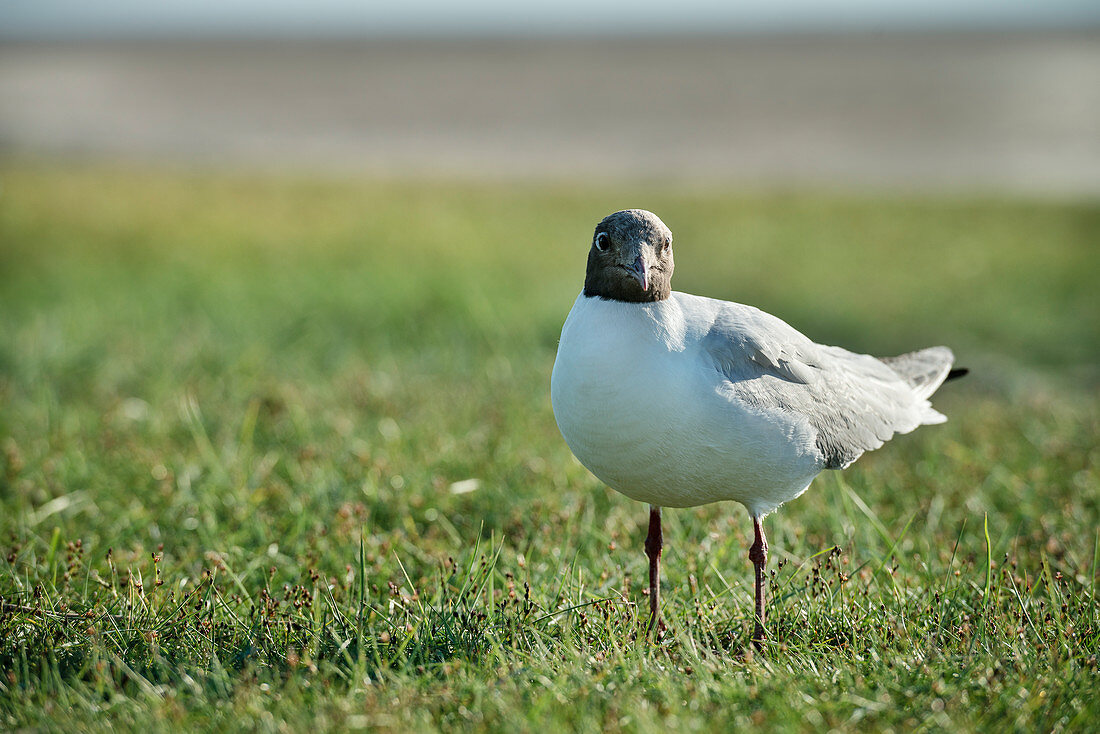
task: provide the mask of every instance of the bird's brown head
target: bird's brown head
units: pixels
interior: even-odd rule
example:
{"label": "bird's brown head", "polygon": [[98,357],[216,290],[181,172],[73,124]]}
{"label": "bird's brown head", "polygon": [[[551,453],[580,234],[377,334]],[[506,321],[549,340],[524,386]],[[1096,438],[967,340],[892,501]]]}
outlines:
{"label": "bird's brown head", "polygon": [[671,279],[674,267],[671,230],[655,215],[646,210],[633,209],[616,212],[604,218],[596,227],[588,256],[584,295],[628,302],[652,302],[667,299],[671,292]]}

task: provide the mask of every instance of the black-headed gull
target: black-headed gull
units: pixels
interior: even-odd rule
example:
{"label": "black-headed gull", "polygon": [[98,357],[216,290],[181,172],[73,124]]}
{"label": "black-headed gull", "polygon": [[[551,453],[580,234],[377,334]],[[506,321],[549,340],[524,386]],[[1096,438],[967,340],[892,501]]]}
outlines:
{"label": "black-headed gull", "polygon": [[645,210],[624,210],[609,215],[597,225],[588,255],[585,283],[564,324],[551,380],[551,398],[556,421],[571,451],[595,476],[625,496],[650,504],[650,524],[645,546],[650,563],[650,627],[658,619],[661,507],[686,507],[730,499],[745,504],[753,520],[755,541],[748,554],[755,567],[755,622],[753,641],[759,646],[765,635],[764,573],[768,546],[760,520],[780,505],[800,495],[823,469],[842,469],[896,434],[947,420],[927,400],[946,379],[966,371],[950,369],[955,357],[947,347],[934,347],[891,358],[878,358],[816,343],[776,317],[749,306],[672,291],[673,257],[671,232],[657,216]]}

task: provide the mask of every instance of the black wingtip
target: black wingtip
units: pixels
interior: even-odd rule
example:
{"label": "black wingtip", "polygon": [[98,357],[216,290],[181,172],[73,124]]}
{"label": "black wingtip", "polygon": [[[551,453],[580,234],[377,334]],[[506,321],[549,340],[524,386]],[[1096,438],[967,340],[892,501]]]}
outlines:
{"label": "black wingtip", "polygon": [[955,379],[963,377],[969,373],[969,368],[954,368],[950,370],[945,379],[945,382]]}

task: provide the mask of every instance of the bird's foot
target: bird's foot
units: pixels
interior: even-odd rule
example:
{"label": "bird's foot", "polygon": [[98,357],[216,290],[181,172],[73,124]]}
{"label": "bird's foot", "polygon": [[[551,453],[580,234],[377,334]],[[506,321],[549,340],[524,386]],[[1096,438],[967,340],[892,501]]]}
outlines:
{"label": "bird's foot", "polygon": [[763,650],[765,640],[767,636],[765,629],[758,619],[757,619],[752,638],[752,646],[755,650],[759,651]]}

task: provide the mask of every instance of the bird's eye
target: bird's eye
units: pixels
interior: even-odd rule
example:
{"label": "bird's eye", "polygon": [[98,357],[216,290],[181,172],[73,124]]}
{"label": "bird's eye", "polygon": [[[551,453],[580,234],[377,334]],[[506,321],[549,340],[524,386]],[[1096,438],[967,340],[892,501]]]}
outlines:
{"label": "bird's eye", "polygon": [[671,248],[672,241],[671,237],[666,237],[664,241],[662,249],[666,252]]}
{"label": "bird's eye", "polygon": [[605,232],[601,232],[596,235],[595,242],[595,246],[597,250],[604,252],[608,250],[610,246],[610,236]]}

